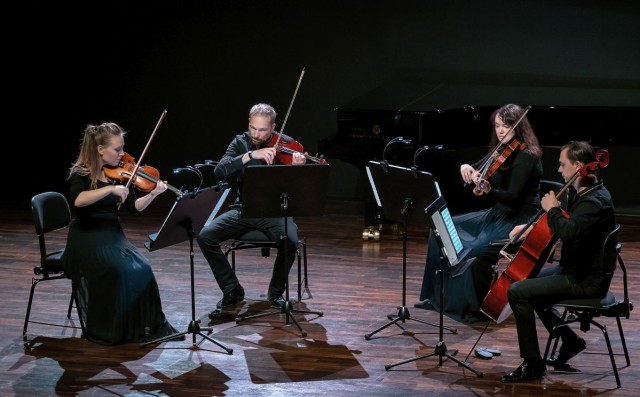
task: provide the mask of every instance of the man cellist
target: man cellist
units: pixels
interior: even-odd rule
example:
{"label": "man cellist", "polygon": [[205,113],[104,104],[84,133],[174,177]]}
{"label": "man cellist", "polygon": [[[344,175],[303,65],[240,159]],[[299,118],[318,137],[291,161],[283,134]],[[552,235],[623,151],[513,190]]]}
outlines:
{"label": "man cellist", "polygon": [[[537,277],[514,282],[508,290],[508,300],[515,318],[520,354],[524,361],[516,370],[501,377],[502,382],[524,382],[534,380],[540,381],[546,373],[546,365],[561,366],[586,348],[586,342],[567,326],[558,329],[562,342],[558,356],[544,364],[540,353],[534,312],[550,332],[561,317],[556,310],[549,308],[549,304],[560,300],[574,298],[600,298],[606,295],[610,280],[597,265],[604,236],[614,228],[616,223],[611,195],[596,175],[588,165],[597,163],[595,151],[589,143],[575,140],[561,147],[558,169],[564,180],[571,184],[560,202],[552,190],[541,199],[542,209],[546,212],[548,227],[562,242],[560,262],[557,266],[543,268]],[[510,234],[511,239],[518,235],[526,225],[518,225]],[[562,208],[568,212],[569,217],[564,216]],[[522,238],[527,237],[528,232],[524,232]]]}

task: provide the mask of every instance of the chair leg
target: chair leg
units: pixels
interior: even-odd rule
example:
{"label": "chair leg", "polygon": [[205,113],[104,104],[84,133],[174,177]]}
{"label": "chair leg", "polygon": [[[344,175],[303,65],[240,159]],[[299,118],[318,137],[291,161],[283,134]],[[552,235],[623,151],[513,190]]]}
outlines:
{"label": "chair leg", "polygon": [[615,358],[606,326],[598,323],[592,320],[591,323],[597,327],[601,330],[605,339],[610,359],[612,367],[618,388],[622,387],[616,363]]}
{"label": "chair leg", "polygon": [[298,302],[302,302],[302,284],[301,277],[302,279],[301,270],[301,259],[300,244],[298,244],[298,246],[296,250],[297,266],[298,279],[297,292]]}
{"label": "chair leg", "polygon": [[29,298],[25,318],[23,329],[23,337],[26,337],[28,324],[30,316],[31,306],[32,308],[32,302],[36,285],[38,284],[40,280],[33,278],[32,279],[32,286],[31,286]]}
{"label": "chair leg", "polygon": [[[72,286],[71,303],[75,303],[77,315],[78,315],[78,319],[80,323],[82,335],[80,336],[85,337],[86,335],[86,329],[84,321],[79,303],[78,295],[78,291],[76,286],[74,282],[72,280]],[[70,313],[69,311],[68,317],[70,318]]]}
{"label": "chair leg", "polygon": [[[565,308],[561,317],[556,327],[557,329],[561,326],[568,326],[566,322],[565,322],[569,313],[567,309]],[[550,353],[551,358],[555,357],[556,352],[558,348],[558,345],[560,340],[559,333],[554,339],[554,344],[552,349]],[[547,352],[545,352],[545,363],[546,361],[546,356]]]}
{"label": "chair leg", "polygon": [[621,342],[623,349],[626,361],[626,367],[630,366],[630,358],[623,331],[620,317],[616,315],[616,319],[619,333]]}
{"label": "chair leg", "polygon": [[[558,327],[556,325],[549,334],[545,350],[543,357],[543,362],[547,362],[548,358],[550,357],[554,357],[559,337],[556,331]],[[555,339],[555,343],[552,351],[551,352],[551,356],[549,354],[551,348],[551,344]]]}
{"label": "chair leg", "polygon": [[304,276],[303,281],[304,287],[304,291],[307,295],[309,299],[313,298],[308,285],[308,280],[307,253],[306,240],[302,239],[299,243],[301,247],[302,252],[302,256]]}
{"label": "chair leg", "polygon": [[71,320],[71,314],[74,302],[74,291],[72,286],[72,290],[69,303],[67,315],[67,319]]}

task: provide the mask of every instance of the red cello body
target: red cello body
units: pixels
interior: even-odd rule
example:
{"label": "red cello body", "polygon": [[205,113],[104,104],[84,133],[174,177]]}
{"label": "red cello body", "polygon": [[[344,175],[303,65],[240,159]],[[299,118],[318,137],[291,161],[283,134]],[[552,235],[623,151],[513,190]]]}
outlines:
{"label": "red cello body", "polygon": [[[508,303],[507,292],[512,283],[529,278],[535,277],[547,261],[555,246],[559,238],[553,234],[547,223],[547,215],[545,212],[533,227],[529,234],[522,243],[513,259],[507,266],[501,275],[491,287],[481,305],[480,310],[491,319],[499,324],[511,315],[511,309]],[[563,215],[567,218],[570,216],[563,210]]]}

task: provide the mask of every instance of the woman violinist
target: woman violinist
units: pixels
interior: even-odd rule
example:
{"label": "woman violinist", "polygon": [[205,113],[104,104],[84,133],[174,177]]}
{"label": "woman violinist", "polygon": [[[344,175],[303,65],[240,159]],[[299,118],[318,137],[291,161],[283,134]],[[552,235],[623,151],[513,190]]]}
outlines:
{"label": "woman violinist", "polygon": [[[454,216],[453,220],[465,249],[469,250],[464,261],[444,274],[445,301],[444,312],[450,317],[461,322],[472,322],[481,320],[485,316],[478,310],[491,285],[495,265],[499,257],[500,246],[491,245],[491,241],[507,239],[514,226],[527,222],[540,209],[539,185],[542,172],[541,156],[542,152],[536,136],[526,116],[526,110],[516,104],[507,104],[493,112],[490,119],[494,129],[490,143],[490,150],[486,157],[474,165],[464,164],[459,169],[465,183],[475,185],[474,194],[484,195],[493,202],[492,207],[478,211]],[[440,309],[440,277],[435,274],[441,268],[440,249],[432,231],[429,238],[427,258],[420,297],[421,302],[415,307]],[[490,168],[493,172],[482,172]]]}
{"label": "woman violinist", "polygon": [[121,204],[131,212],[142,211],[160,194],[168,188],[165,182],[159,180],[149,193],[138,198],[133,190],[120,183],[108,180],[104,167],[117,167],[124,155],[124,141],[125,131],[115,123],[106,122],[99,125],[88,125],[85,129],[79,155],[69,170],[70,199],[75,215],[70,227],[63,259],[65,271],[71,276],[77,289],[79,310],[86,324],[87,338],[97,343],[109,345],[134,342],[142,343],[154,340],[177,332],[166,319],[163,312],[157,283],[148,261],[126,237],[119,221],[118,210]]}

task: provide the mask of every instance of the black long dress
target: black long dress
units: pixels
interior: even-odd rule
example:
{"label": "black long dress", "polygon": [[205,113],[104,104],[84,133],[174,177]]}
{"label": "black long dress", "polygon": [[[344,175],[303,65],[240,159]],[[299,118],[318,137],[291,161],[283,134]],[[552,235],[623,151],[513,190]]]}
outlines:
{"label": "black long dress", "polygon": [[[110,195],[86,207],[75,207],[75,216],[70,226],[63,261],[65,269],[73,279],[78,289],[79,310],[85,322],[88,339],[100,344],[111,345],[136,342],[142,343],[154,340],[177,332],[166,319],[162,309],[158,286],[151,267],[145,256],[126,238],[118,216],[118,198],[114,195]],[[70,179],[70,203],[74,202],[81,191],[89,190],[91,179],[87,176],[73,174]],[[123,207],[135,213],[135,193],[131,191]],[[98,182],[98,187],[106,186],[106,183]]]}
{"label": "black long dress", "polygon": [[[495,203],[491,208],[454,216],[453,220],[464,247],[470,250],[463,261],[452,269],[445,263],[444,280],[444,314],[459,322],[473,322],[483,320],[484,316],[480,311],[481,304],[490,288],[493,275],[493,267],[499,258],[499,252],[502,246],[493,246],[489,243],[494,240],[507,239],[510,231],[517,225],[527,223],[537,212],[540,207],[539,186],[542,173],[541,161],[535,158],[525,150],[517,149],[489,179],[492,188],[488,195]],[[439,310],[441,289],[440,274],[441,265],[440,248],[433,232],[430,233],[427,249],[427,258],[420,297],[421,301],[429,300],[423,307]]]}

